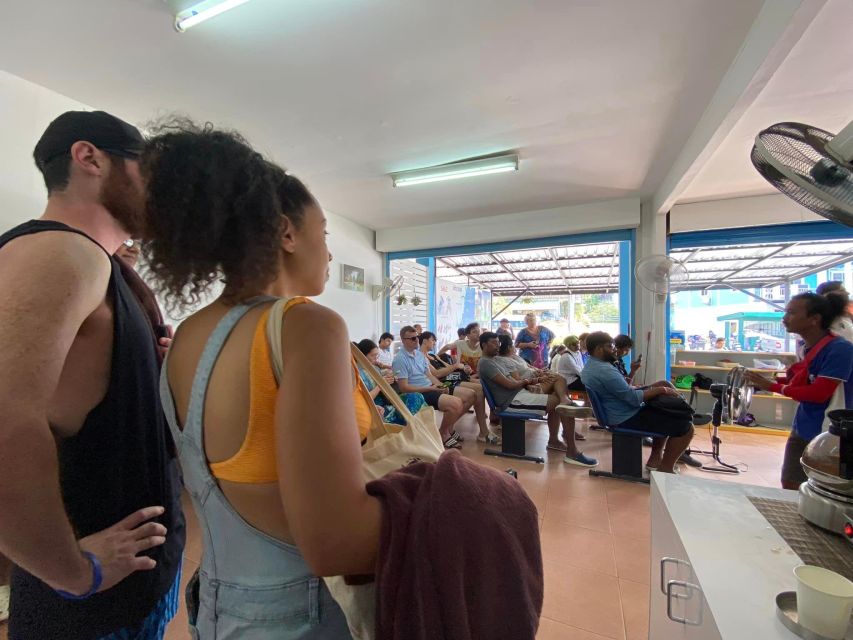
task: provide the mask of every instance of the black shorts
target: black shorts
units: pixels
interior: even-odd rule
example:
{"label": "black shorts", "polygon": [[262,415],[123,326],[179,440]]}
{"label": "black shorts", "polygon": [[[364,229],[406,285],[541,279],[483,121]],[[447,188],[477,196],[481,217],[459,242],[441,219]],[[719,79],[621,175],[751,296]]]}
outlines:
{"label": "black shorts", "polygon": [[677,418],[666,412],[654,407],[646,405],[642,407],[638,413],[627,421],[617,426],[626,428],[654,433],[669,437],[679,437],[688,434],[693,427],[692,421],[684,418]]}
{"label": "black shorts", "polygon": [[424,391],[426,392],[421,392],[427,404],[438,411],[439,407],[438,407],[440,396],[445,395],[438,391]]}
{"label": "black shorts", "polygon": [[787,441],[785,449],[781,475],[781,479],[782,483],[788,486],[799,485],[807,480],[807,476],[801,464],[800,459],[809,443],[792,431]]}
{"label": "black shorts", "polygon": [[574,391],[578,391],[585,392],[586,388],[581,379],[577,377],[572,383],[567,385],[567,389]]}

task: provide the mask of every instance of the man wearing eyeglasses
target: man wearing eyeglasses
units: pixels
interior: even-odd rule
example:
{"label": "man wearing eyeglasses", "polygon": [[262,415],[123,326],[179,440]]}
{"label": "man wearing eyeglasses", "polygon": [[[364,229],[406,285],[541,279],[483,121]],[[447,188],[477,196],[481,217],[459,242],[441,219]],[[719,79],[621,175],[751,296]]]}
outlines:
{"label": "man wearing eyeglasses", "polygon": [[445,448],[460,448],[462,440],[453,428],[458,419],[467,412],[471,405],[457,397],[450,395],[447,387],[442,386],[441,382],[430,373],[429,364],[424,354],[420,351],[417,330],[411,326],[404,326],[400,332],[402,347],[393,359],[393,370],[401,393],[421,393],[429,405],[442,412],[443,418],[439,429]]}
{"label": "man wearing eyeglasses", "polygon": [[17,565],[12,578],[9,638],[160,640],[177,607],[184,533],[177,462],[159,401],[159,366],[153,329],[122,273],[121,262],[113,256],[123,242],[144,231],[145,195],[139,159],[145,142],[137,129],[104,111],[63,113],[48,126],[32,153],[49,194],[42,218],[25,223],[0,236],[0,403],[5,418],[0,423],[0,551]]}

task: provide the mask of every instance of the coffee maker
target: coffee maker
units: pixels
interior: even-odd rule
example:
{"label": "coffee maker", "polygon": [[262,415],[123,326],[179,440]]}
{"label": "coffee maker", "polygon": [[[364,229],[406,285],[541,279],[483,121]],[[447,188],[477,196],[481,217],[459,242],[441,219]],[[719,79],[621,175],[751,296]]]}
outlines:
{"label": "coffee maker", "polygon": [[853,410],[835,410],[828,413],[830,428],[810,441],[801,459],[801,463],[808,477],[807,481],[800,486],[798,511],[804,519],[822,528],[844,536],[853,542]]}

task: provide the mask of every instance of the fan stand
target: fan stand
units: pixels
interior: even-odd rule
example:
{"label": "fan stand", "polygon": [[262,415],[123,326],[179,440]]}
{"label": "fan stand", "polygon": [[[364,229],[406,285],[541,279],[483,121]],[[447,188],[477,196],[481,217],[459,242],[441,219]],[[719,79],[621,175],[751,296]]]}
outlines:
{"label": "fan stand", "polygon": [[740,470],[736,466],[723,462],[720,457],[720,447],[722,441],[718,434],[722,420],[723,408],[723,395],[727,386],[726,384],[712,384],[710,390],[712,396],[716,399],[712,413],[712,420],[713,430],[711,439],[712,447],[712,451],[696,450],[688,450],[691,454],[706,455],[711,456],[717,465],[703,465],[699,470],[712,473],[740,474]]}

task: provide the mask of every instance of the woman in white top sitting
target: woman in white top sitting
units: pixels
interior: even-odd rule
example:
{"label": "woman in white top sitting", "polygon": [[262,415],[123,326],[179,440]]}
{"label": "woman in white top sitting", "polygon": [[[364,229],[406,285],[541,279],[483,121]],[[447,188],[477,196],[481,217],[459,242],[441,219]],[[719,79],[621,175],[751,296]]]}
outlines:
{"label": "woman in white top sitting", "polygon": [[550,355],[550,361],[549,370],[553,373],[558,373],[558,368],[559,362],[563,355],[566,351],[566,347],[562,344],[553,348]]}
{"label": "woman in white top sitting", "polygon": [[472,322],[465,327],[464,332],[465,338],[449,344],[441,348],[437,355],[439,356],[455,348],[456,353],[455,362],[468,366],[465,371],[473,378],[478,379],[477,373],[479,360],[482,354],[479,342],[480,330],[480,325],[476,322]]}
{"label": "woman in white top sitting", "polygon": [[577,336],[571,335],[566,338],[564,342],[566,349],[559,362],[558,369],[558,373],[565,381],[569,390],[578,391],[585,391],[585,387],[580,377],[584,364],[580,347],[580,341]]}

